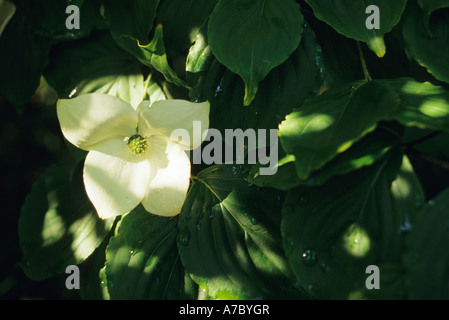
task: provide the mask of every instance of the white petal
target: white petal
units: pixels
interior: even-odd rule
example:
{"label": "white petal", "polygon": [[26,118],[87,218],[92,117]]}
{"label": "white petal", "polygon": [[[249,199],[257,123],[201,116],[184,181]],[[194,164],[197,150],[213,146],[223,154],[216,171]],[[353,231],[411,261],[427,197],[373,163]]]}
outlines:
{"label": "white petal", "polygon": [[91,150],[93,146],[108,139],[115,138],[122,138],[134,134],[138,119],[136,111],[127,103],[116,97],[103,94],[93,93],[87,94],[71,99],[62,99],[57,102],[57,113],[62,131],[66,139],[79,148],[86,150]]}
{"label": "white petal", "polygon": [[188,157],[179,145],[164,139],[153,136],[149,141],[150,182],[146,194],[142,203],[146,210],[155,215],[164,216],[174,216],[180,213],[183,204],[189,187],[190,171],[190,162]]}
{"label": "white petal", "polygon": [[99,216],[104,219],[115,216],[127,213],[136,207],[143,199],[149,182],[150,172],[149,162],[145,156],[136,156],[129,151],[126,142],[116,139],[112,139],[95,146],[95,149],[88,153],[84,166],[84,182],[87,193],[90,199],[97,211]]}
{"label": "white petal", "polygon": [[[207,131],[209,127],[209,116],[210,106],[209,102],[195,103],[184,100],[161,100],[153,103],[149,107],[149,102],[145,101],[140,104],[137,111],[139,115],[139,130],[143,135],[148,136],[156,134],[170,137],[173,131],[179,129],[184,129],[188,135],[190,139],[184,139],[178,143],[186,150],[192,150],[200,146],[203,141],[203,132]],[[178,142],[177,139],[172,139],[172,141]]]}

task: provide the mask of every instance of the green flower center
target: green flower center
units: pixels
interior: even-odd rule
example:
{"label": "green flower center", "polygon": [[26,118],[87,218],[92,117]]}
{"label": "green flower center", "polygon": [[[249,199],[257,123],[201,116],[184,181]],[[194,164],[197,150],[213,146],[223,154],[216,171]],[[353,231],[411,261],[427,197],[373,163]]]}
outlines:
{"label": "green flower center", "polygon": [[146,150],[148,146],[147,140],[143,137],[138,134],[134,134],[136,135],[131,136],[128,141],[128,147],[130,151],[134,154],[138,156],[142,155]]}

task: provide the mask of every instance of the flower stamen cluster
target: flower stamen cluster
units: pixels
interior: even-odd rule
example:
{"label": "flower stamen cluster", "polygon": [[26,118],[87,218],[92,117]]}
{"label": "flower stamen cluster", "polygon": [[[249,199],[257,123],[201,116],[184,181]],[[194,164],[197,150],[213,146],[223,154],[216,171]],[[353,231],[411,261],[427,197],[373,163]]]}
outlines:
{"label": "flower stamen cluster", "polygon": [[128,147],[131,152],[135,155],[140,156],[147,150],[148,144],[147,140],[139,134],[135,134],[128,139]]}

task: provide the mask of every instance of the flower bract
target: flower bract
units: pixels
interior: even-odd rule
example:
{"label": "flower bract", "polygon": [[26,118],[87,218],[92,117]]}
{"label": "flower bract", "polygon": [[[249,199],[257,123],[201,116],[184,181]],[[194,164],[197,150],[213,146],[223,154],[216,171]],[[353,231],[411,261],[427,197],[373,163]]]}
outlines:
{"label": "flower bract", "polygon": [[[141,203],[148,212],[162,216],[174,216],[179,214],[188,191],[190,176],[190,160],[185,151],[192,150],[201,145],[203,135],[196,137],[193,133],[193,121],[201,121],[201,128],[206,131],[209,126],[209,102],[195,103],[183,100],[162,100],[154,102],[144,101],[135,109],[129,104],[116,97],[104,94],[92,93],[69,99],[60,99],[57,104],[57,113],[62,131],[66,139],[75,146],[88,152],[84,165],[83,176],[86,192],[101,218],[105,219],[127,213]],[[190,140],[175,141],[170,138],[172,130],[185,129],[190,135]]]}

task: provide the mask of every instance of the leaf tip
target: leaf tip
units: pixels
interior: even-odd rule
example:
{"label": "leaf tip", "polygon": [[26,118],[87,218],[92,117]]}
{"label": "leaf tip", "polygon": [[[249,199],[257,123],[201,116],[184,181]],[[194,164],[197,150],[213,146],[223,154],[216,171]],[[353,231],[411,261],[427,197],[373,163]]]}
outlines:
{"label": "leaf tip", "polygon": [[386,52],[386,46],[382,35],[380,35],[373,38],[367,43],[369,47],[379,58],[383,58],[385,56]]}

